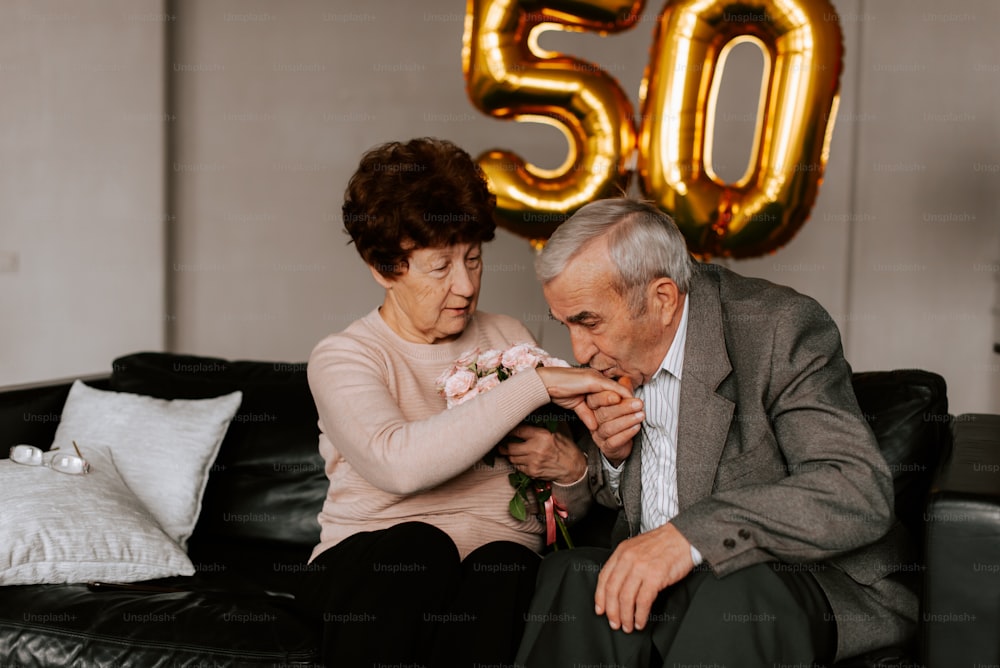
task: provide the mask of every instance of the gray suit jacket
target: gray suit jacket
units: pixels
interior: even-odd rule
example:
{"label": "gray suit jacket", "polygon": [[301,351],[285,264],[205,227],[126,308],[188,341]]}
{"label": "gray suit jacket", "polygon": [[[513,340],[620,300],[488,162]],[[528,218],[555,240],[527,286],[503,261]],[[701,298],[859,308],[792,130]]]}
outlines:
{"label": "gray suit jacket", "polygon": [[[680,399],[677,452],[679,514],[671,521],[702,554],[706,565],[719,577],[758,562],[775,561],[812,572],[828,596],[838,629],[838,659],[882,646],[905,642],[913,633],[918,612],[917,597],[890,574],[911,568],[916,559],[905,533],[893,516],[893,486],[890,472],[858,407],[836,325],[819,303],[788,288],[740,276],[717,265],[699,265],[692,283]],[[602,469],[597,465],[590,479],[598,502],[620,508],[614,543],[639,533],[642,453],[640,440],[625,465],[617,497],[606,487]],[[594,451],[589,460],[601,461]]]}

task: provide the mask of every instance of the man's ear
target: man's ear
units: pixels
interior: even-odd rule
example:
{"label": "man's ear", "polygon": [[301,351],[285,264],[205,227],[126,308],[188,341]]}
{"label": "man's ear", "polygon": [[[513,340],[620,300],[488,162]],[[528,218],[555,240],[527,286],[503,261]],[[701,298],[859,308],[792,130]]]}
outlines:
{"label": "man's ear", "polygon": [[653,299],[664,327],[669,327],[674,321],[680,317],[680,312],[678,307],[680,303],[680,290],[674,281],[666,276],[653,281],[650,287]]}
{"label": "man's ear", "polygon": [[394,282],[391,278],[388,278],[383,275],[372,265],[367,265],[377,283],[386,289],[391,289]]}

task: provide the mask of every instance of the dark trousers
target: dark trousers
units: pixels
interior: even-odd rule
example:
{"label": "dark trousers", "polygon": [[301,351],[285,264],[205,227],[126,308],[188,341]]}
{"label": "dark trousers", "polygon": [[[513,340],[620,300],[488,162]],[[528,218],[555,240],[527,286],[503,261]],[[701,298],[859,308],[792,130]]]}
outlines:
{"label": "dark trousers", "polygon": [[385,665],[440,668],[511,664],[524,628],[524,620],[536,581],[540,557],[528,548],[512,542],[495,542],[482,546],[462,560],[451,538],[437,527],[413,521],[378,531],[356,534],[320,554],[311,564],[310,574],[297,598],[312,617],[323,622],[322,660],[326,666],[358,668]]}
{"label": "dark trousers", "polygon": [[646,628],[628,634],[610,629],[607,618],[594,613],[594,594],[600,569],[612,552],[602,548],[580,548],[546,556],[540,571],[538,587],[528,615],[528,623],[515,664],[529,668],[570,668],[589,665],[629,668],[703,666],[750,668],[779,665],[806,666],[832,661],[836,643],[835,627],[827,600],[810,572],[791,572],[759,564],[718,579],[708,569],[696,569],[683,580],[661,592],[652,609]]}

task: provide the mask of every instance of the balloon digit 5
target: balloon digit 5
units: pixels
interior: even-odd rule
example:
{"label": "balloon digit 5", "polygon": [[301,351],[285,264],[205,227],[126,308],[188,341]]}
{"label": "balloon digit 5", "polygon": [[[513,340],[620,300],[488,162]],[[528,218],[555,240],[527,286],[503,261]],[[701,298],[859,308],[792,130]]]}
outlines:
{"label": "balloon digit 5", "polygon": [[625,165],[636,145],[632,105],[616,80],[595,65],[568,56],[542,51],[536,42],[539,32],[553,29],[610,32],[626,29],[636,22],[643,0],[551,0],[543,3],[524,0],[469,0],[463,44],[463,67],[468,97],[478,109],[497,118],[547,123],[561,130],[570,144],[567,158],[558,169],[543,170],[509,151],[494,149],[478,157],[497,197],[497,215],[502,226],[528,239],[543,240],[571,213],[592,199],[613,196],[625,190],[629,176]]}

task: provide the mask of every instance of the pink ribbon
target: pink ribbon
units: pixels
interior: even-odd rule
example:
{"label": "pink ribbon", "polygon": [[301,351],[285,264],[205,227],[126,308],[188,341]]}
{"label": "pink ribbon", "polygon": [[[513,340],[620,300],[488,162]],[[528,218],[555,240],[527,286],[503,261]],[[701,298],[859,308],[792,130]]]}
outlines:
{"label": "pink ribbon", "polygon": [[[552,545],[556,540],[556,515],[565,520],[568,516],[568,510],[551,495],[548,498],[544,503],[546,519],[546,526],[547,540],[546,545]],[[552,484],[547,482],[544,487],[549,490]]]}

